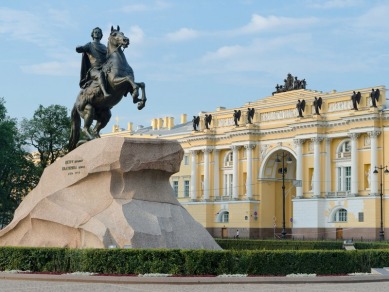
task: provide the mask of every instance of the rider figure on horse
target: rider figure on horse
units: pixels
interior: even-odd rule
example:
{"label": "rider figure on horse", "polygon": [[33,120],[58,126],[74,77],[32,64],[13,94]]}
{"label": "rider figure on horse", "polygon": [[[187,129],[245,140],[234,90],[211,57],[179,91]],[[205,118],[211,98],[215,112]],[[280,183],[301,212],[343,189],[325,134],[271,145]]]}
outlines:
{"label": "rider figure on horse", "polygon": [[83,46],[76,47],[76,51],[79,53],[83,53],[81,69],[80,80],[79,84],[81,88],[87,88],[95,79],[103,92],[104,97],[110,97],[110,95],[107,91],[107,84],[104,72],[102,70],[102,65],[106,62],[107,56],[107,47],[99,42],[103,36],[102,31],[98,26],[92,30],[91,36],[94,42],[90,42]]}

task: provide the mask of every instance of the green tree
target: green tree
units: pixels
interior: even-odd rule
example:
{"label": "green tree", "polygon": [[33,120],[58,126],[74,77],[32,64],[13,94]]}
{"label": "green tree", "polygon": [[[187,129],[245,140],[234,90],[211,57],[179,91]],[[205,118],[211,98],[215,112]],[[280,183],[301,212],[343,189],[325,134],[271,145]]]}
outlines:
{"label": "green tree", "polygon": [[33,162],[31,154],[24,149],[25,143],[18,131],[17,124],[17,120],[8,118],[4,99],[0,97],[0,229],[8,224],[12,219],[15,210],[22,200],[37,184],[39,180],[39,171]]}
{"label": "green tree", "polygon": [[21,124],[21,130],[28,144],[36,148],[39,154],[39,164],[42,171],[47,166],[53,163],[58,158],[65,155],[67,151],[67,145],[70,133],[70,118],[66,107],[58,105],[51,105],[46,108],[40,105],[30,120],[24,118]]}

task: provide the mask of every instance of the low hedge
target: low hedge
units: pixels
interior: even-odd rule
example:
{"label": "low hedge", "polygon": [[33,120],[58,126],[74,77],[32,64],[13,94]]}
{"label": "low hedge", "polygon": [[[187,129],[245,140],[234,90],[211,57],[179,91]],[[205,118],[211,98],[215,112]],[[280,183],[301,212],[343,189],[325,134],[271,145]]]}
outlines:
{"label": "low hedge", "polygon": [[261,240],[239,239],[216,239],[216,241],[222,249],[235,250],[341,250],[343,247],[343,241],[310,241],[306,240],[302,241],[288,240]]}
{"label": "low hedge", "polygon": [[335,275],[362,272],[370,272],[371,268],[389,266],[389,250],[367,250],[345,251],[341,250],[327,251],[300,251],[292,250],[288,251],[244,250],[239,251],[235,250],[212,251],[208,250],[151,249],[84,249],[44,248],[0,247],[0,270],[21,270],[35,272],[55,272],[60,273],[83,272],[90,272],[102,274],[139,274],[156,273],[180,275],[209,275],[232,274],[265,275],[282,275],[302,273],[314,273],[320,275]]}

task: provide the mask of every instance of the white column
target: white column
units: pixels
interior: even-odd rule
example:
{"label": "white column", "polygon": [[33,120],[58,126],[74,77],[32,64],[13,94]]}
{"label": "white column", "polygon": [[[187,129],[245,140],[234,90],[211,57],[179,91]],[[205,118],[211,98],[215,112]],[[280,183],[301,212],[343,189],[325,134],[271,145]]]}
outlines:
{"label": "white column", "polygon": [[313,196],[316,197],[320,197],[321,190],[320,187],[320,177],[321,179],[320,170],[320,142],[324,139],[320,137],[316,137],[311,139],[313,141],[314,145],[314,171],[313,190]]}
{"label": "white column", "polygon": [[210,187],[209,170],[209,153],[213,150],[211,149],[206,148],[202,150],[204,154],[204,200],[209,200]]}
{"label": "white column", "polygon": [[326,147],[325,166],[325,180],[326,178],[325,185],[325,193],[328,195],[331,191],[331,180],[332,182],[331,173],[331,143],[332,139],[330,138],[326,138]]}
{"label": "white column", "polygon": [[193,150],[191,152],[191,199],[192,201],[196,201],[197,193],[197,172],[196,174],[197,166],[197,151]]}
{"label": "white column", "polygon": [[213,153],[214,163],[214,179],[213,192],[214,198],[218,197],[219,195],[220,184],[219,183],[219,175],[220,170],[219,165],[219,150],[214,149]]}
{"label": "white column", "polygon": [[[294,141],[296,152],[297,159],[296,160],[296,180],[301,181],[302,181],[303,173],[303,160],[302,149],[302,145],[304,142],[304,140],[302,139],[294,139]],[[302,185],[296,187],[296,198],[302,198],[303,196],[303,190]]]}
{"label": "white column", "polygon": [[378,152],[377,145],[377,138],[379,134],[380,136],[380,131],[373,131],[368,133],[370,137],[370,149],[371,153],[370,168],[370,175],[371,179],[370,188],[370,194],[373,195],[377,195],[379,194],[378,189],[378,177],[379,175],[373,173],[374,170],[376,166],[380,166],[378,165],[377,150]]}
{"label": "white column", "polygon": [[231,146],[233,153],[233,182],[232,189],[233,187],[232,193],[232,197],[237,200],[239,197],[239,186],[238,181],[239,183],[238,176],[238,162],[239,164],[238,157],[238,151],[240,147],[241,146],[232,145],[234,146]]}
{"label": "white column", "polygon": [[245,145],[246,151],[247,152],[246,157],[246,171],[247,175],[246,180],[246,194],[248,200],[252,199],[252,186],[253,182],[252,177],[253,177],[252,162],[252,155],[253,149],[255,146],[255,144],[247,144],[249,145]]}
{"label": "white column", "polygon": [[351,186],[350,195],[353,196],[357,196],[358,194],[358,166],[357,143],[357,139],[359,135],[360,134],[354,133],[352,133],[348,135],[351,139]]}

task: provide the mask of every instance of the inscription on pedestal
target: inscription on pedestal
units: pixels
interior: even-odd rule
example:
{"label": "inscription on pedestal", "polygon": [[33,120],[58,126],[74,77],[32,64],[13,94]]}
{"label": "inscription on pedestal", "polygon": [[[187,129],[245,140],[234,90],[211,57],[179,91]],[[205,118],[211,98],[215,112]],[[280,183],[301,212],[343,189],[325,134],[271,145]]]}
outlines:
{"label": "inscription on pedestal", "polygon": [[78,159],[80,160],[64,160],[65,166],[62,166],[62,171],[66,172],[68,176],[69,175],[75,175],[80,174],[83,169],[85,169],[85,164],[84,164],[82,159]]}

